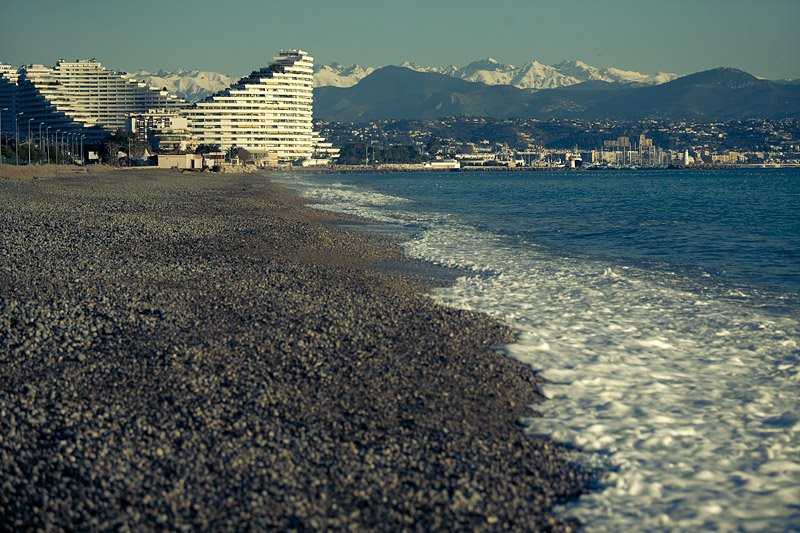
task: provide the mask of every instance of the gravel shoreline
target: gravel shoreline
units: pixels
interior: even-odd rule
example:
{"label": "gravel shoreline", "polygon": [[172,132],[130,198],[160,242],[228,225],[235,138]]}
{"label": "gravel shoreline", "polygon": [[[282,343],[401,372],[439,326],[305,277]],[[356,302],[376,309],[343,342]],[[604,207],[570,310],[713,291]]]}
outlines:
{"label": "gravel shoreline", "polygon": [[441,307],[424,295],[425,284],[379,271],[375,264],[403,261],[397,247],[364,234],[332,227],[333,215],[312,209],[259,174],[229,175],[167,171],[62,171],[35,179],[8,179],[0,168],[0,351],[0,530],[61,529],[464,529],[569,530],[577,525],[552,515],[552,505],[581,494],[592,477],[568,461],[566,451],[550,441],[525,435],[518,422],[541,397],[530,369],[490,349],[513,339],[511,330],[483,315]]}

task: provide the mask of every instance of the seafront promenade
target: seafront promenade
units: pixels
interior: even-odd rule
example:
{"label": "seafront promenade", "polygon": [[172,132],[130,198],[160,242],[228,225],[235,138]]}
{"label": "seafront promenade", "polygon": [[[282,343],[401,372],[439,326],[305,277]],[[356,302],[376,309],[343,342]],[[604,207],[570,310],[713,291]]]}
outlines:
{"label": "seafront promenade", "polygon": [[582,492],[591,477],[568,462],[565,450],[549,441],[524,435],[518,422],[541,397],[530,369],[490,349],[514,339],[510,330],[482,315],[441,307],[425,295],[427,282],[388,274],[380,267],[391,262],[393,271],[412,271],[393,244],[334,226],[342,218],[305,206],[294,195],[270,183],[267,174],[227,174],[41,167],[22,170],[0,166],[0,430],[0,529],[361,529],[568,529],[572,526],[552,514],[552,505]]}

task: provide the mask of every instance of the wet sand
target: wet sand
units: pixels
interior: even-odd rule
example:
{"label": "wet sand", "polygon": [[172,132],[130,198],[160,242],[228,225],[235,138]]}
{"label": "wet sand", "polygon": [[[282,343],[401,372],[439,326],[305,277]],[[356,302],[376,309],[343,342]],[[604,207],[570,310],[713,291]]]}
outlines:
{"label": "wet sand", "polygon": [[235,175],[96,169],[86,173],[64,169],[27,177],[0,168],[0,430],[0,529],[159,529],[163,528],[242,529],[569,529],[575,525],[552,515],[553,504],[581,494],[591,477],[567,461],[565,450],[549,441],[525,435],[518,422],[541,397],[532,371],[491,348],[514,339],[510,330],[483,315],[441,307],[424,295],[428,282],[447,279],[403,259],[396,245],[372,235],[333,225],[342,218],[312,209],[259,174]]}

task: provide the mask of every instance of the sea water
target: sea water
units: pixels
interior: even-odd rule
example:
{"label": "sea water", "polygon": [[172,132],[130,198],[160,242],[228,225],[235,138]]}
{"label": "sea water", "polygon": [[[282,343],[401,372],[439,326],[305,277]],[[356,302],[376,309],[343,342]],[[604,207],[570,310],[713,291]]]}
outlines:
{"label": "sea water", "polygon": [[509,355],[526,363],[550,381],[543,389],[549,400],[536,408],[544,416],[527,421],[528,431],[547,435],[576,449],[575,460],[603,468],[606,473],[594,490],[557,509],[562,515],[580,518],[589,530],[798,530],[800,524],[800,204],[800,170],[733,170],[429,173],[317,175],[285,175],[278,179],[328,209],[355,214],[401,228],[413,236],[404,244],[407,255],[466,271],[451,287],[437,289],[433,296],[445,304],[489,313],[515,327],[519,342],[504,347]]}

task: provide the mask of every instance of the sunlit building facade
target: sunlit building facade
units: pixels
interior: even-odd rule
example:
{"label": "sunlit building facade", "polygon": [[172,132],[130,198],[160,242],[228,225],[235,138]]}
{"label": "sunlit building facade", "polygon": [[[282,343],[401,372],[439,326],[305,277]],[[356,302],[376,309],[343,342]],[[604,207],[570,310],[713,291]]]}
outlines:
{"label": "sunlit building facade", "polygon": [[279,52],[270,65],[254,71],[228,88],[194,105],[187,113],[189,120],[189,128],[197,144],[218,145],[223,151],[234,147],[243,148],[258,156],[276,160],[281,163],[299,162],[313,157],[314,151],[312,124],[313,92],[313,58],[301,50],[286,50]]}

